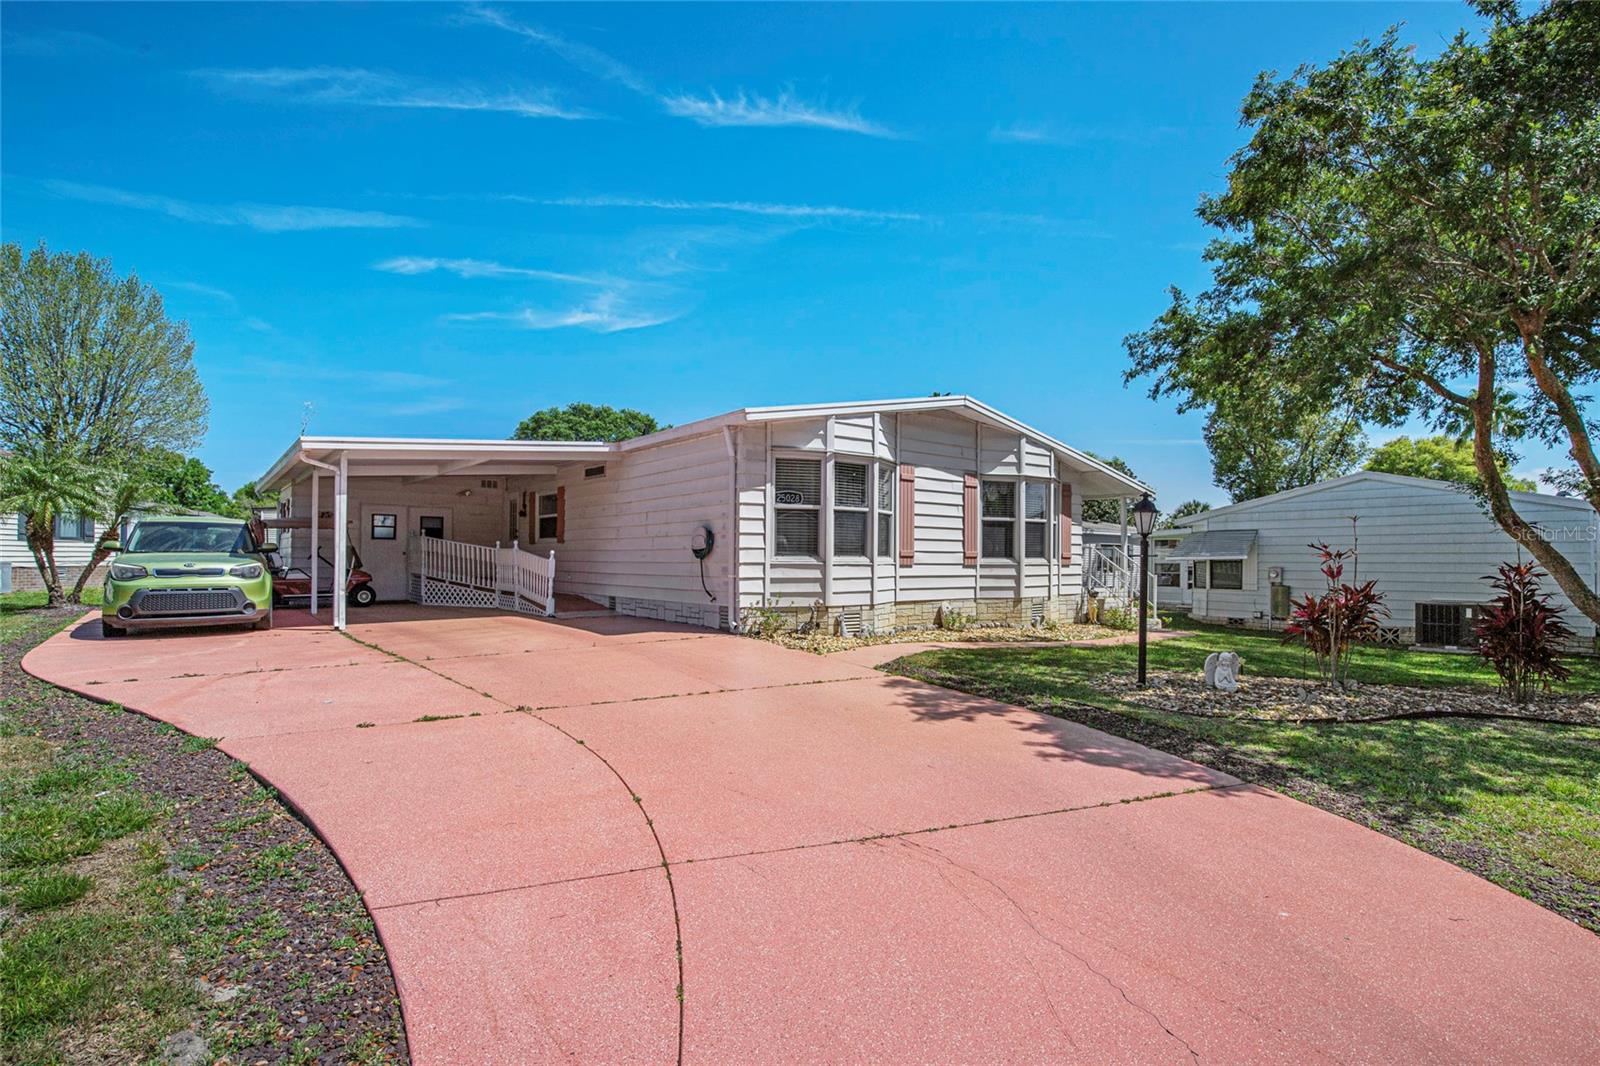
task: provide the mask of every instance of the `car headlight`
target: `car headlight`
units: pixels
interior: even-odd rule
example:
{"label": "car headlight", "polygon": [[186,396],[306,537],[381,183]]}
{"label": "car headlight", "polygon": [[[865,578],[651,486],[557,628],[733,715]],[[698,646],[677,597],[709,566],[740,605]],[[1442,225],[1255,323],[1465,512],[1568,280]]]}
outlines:
{"label": "car headlight", "polygon": [[252,563],[233,567],[229,572],[231,576],[246,579],[252,579],[259,578],[263,572],[263,567],[259,564]]}
{"label": "car headlight", "polygon": [[113,580],[122,581],[129,581],[148,577],[148,570],[143,566],[133,564],[113,563],[110,569],[110,575]]}

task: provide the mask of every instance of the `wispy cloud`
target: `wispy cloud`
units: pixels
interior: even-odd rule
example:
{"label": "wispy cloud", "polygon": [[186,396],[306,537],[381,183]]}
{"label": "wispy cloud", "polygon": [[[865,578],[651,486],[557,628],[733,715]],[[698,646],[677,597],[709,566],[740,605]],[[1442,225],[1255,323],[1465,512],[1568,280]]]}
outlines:
{"label": "wispy cloud", "polygon": [[484,322],[500,322],[531,330],[553,330],[567,328],[580,328],[599,333],[612,333],[651,327],[669,322],[681,316],[681,311],[648,310],[633,306],[624,291],[611,289],[577,306],[563,309],[544,309],[529,307],[506,311],[484,311],[444,315],[444,321],[465,323]]}
{"label": "wispy cloud", "polygon": [[550,90],[536,89],[490,91],[479,87],[430,85],[373,69],[325,67],[302,68],[202,69],[191,73],[223,90],[289,98],[319,104],[391,108],[502,112],[526,117],[574,120],[598,117],[589,112],[561,104]]}
{"label": "wispy cloud", "polygon": [[772,98],[742,91],[731,97],[723,97],[714,90],[701,94],[686,91],[666,92],[657,90],[651,80],[615,58],[591,46],[571,40],[537,26],[521,22],[498,8],[473,4],[462,16],[464,21],[488,25],[539,44],[582,71],[616,83],[657,103],[666,113],[710,127],[806,127],[888,138],[901,135],[882,124],[863,117],[855,107],[839,108],[804,100],[789,89]]}
{"label": "wispy cloud", "polygon": [[486,24],[542,45],[574,66],[595,76],[618,83],[639,94],[654,95],[654,89],[648,80],[623,63],[593,47],[569,40],[539,27],[517,21],[498,9],[483,5],[470,5],[461,16],[464,21]]}
{"label": "wispy cloud", "polygon": [[741,92],[730,98],[724,98],[714,91],[702,96],[684,93],[661,96],[661,104],[669,114],[692,120],[705,127],[781,127],[788,126],[811,127],[893,139],[900,135],[885,126],[862,117],[856,109],[831,109],[824,104],[806,102],[787,90],[772,98]]}
{"label": "wispy cloud", "polygon": [[1066,146],[1098,142],[1151,145],[1159,141],[1187,135],[1191,131],[1186,127],[1170,125],[1129,125],[1086,127],[1061,127],[1048,122],[1030,121],[1017,121],[990,129],[989,138],[992,142],[1031,145]]}
{"label": "wispy cloud", "polygon": [[399,256],[376,263],[374,269],[390,273],[412,276],[444,271],[465,279],[509,279],[540,280],[589,285],[607,284],[605,279],[567,273],[513,266],[491,261],[468,258],[444,258],[417,256]]}
{"label": "wispy cloud", "polygon": [[435,392],[454,385],[452,380],[434,375],[402,371],[341,367],[326,358],[310,362],[298,362],[261,358],[230,363],[219,369],[219,373],[280,377],[287,380],[303,380],[358,383],[367,388],[391,392]]}
{"label": "wispy cloud", "polygon": [[184,221],[223,226],[243,226],[265,232],[283,232],[361,228],[399,228],[425,225],[418,219],[383,212],[312,206],[252,203],[206,204],[165,196],[139,193],[102,186],[47,179],[40,185],[53,194],[64,198],[156,212]]}
{"label": "wispy cloud", "polygon": [[443,413],[464,408],[468,404],[464,398],[445,396],[411,402],[381,405],[375,409],[378,413],[399,417],[409,417]]}
{"label": "wispy cloud", "polygon": [[853,208],[833,205],[794,204],[746,201],[716,200],[691,200],[610,196],[571,197],[544,199],[507,195],[503,199],[553,206],[597,208],[629,208],[681,212],[724,212],[795,219],[842,219],[876,221],[922,221],[924,216],[912,212]]}
{"label": "wispy cloud", "polygon": [[100,53],[133,54],[135,49],[92,33],[69,29],[46,29],[37,31],[5,34],[0,40],[0,47],[7,54],[54,57],[71,54]]}
{"label": "wispy cloud", "polygon": [[191,281],[178,280],[161,282],[165,288],[182,290],[206,297],[231,306],[237,306],[238,301],[234,294],[226,290],[213,286]]}

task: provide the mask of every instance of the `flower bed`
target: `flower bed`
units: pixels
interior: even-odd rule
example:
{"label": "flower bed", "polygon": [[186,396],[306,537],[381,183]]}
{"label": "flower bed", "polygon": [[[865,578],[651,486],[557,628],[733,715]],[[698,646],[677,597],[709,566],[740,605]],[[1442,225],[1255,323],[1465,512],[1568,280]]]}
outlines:
{"label": "flower bed", "polygon": [[1126,635],[1122,631],[1103,626],[1079,624],[1047,624],[1036,627],[1001,626],[973,623],[959,630],[939,628],[907,629],[889,633],[853,637],[820,633],[797,633],[787,630],[759,637],[783,646],[823,654],[874,645],[919,643],[1054,643],[1104,639]]}

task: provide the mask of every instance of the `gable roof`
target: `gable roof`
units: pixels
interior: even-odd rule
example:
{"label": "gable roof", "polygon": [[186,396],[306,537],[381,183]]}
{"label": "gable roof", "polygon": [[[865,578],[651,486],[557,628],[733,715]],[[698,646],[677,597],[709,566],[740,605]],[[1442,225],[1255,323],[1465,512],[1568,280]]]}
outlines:
{"label": "gable roof", "polygon": [[326,460],[341,453],[391,461],[449,460],[464,463],[559,462],[621,454],[719,431],[725,427],[842,415],[887,414],[945,411],[1036,440],[1078,471],[1092,473],[1107,484],[1108,495],[1138,495],[1151,490],[1140,481],[969,396],[944,396],[837,403],[747,407],[618,442],[483,440],[419,438],[299,437],[257,482],[264,491],[277,487],[303,454]]}
{"label": "gable roof", "polygon": [[[1367,482],[1397,485],[1416,491],[1445,492],[1457,495],[1466,494],[1464,489],[1459,483],[1365,470],[1351,474],[1205,511],[1176,521],[1174,525],[1194,527],[1215,517],[1240,513],[1271,504],[1287,501],[1356,483]],[[1580,499],[1533,492],[1512,491],[1508,494],[1514,502],[1537,504],[1588,510],[1590,504]]]}

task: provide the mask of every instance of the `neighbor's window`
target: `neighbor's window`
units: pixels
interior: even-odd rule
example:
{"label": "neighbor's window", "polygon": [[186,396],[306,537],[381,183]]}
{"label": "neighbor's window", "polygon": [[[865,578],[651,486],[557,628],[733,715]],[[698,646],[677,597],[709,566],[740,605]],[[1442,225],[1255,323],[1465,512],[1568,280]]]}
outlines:
{"label": "neighbor's window", "polygon": [[986,481],[981,482],[981,512],[982,516],[981,553],[984,558],[1014,559],[1017,509],[1017,485],[1014,481]]}
{"label": "neighbor's window", "polygon": [[868,557],[868,543],[868,468],[865,464],[834,462],[833,526],[833,552],[836,557]]}
{"label": "neighbor's window", "polygon": [[[58,513],[54,520],[53,537],[59,541],[75,540],[90,541],[95,540],[94,523],[92,518],[72,513]],[[16,539],[25,541],[28,517],[25,512],[16,514]]]}
{"label": "neighbor's window", "polygon": [[1208,588],[1208,564],[1203,561],[1197,561],[1193,563],[1192,576],[1192,588],[1204,590]]}
{"label": "neighbor's window", "polygon": [[370,517],[370,539],[375,540],[394,540],[397,536],[397,516],[393,514],[373,513]]}
{"label": "neighbor's window", "polygon": [[536,503],[537,520],[536,525],[536,540],[554,540],[557,535],[557,513],[558,495],[553,492],[538,495]]}
{"label": "neighbor's window", "polygon": [[774,488],[775,536],[774,554],[778,556],[820,558],[819,539],[821,472],[821,459],[774,458]]}
{"label": "neighbor's window", "polygon": [[1025,557],[1029,559],[1049,559],[1049,523],[1047,486],[1042,483],[1029,482],[1024,485]]}
{"label": "neighbor's window", "polygon": [[1154,570],[1157,580],[1157,586],[1163,588],[1181,588],[1181,563],[1154,563]]}
{"label": "neighbor's window", "polygon": [[877,531],[877,557],[882,558],[893,558],[895,547],[895,518],[894,514],[896,469],[891,465],[879,465],[877,479],[878,508]]}
{"label": "neighbor's window", "polygon": [[1244,563],[1240,560],[1211,560],[1210,565],[1210,580],[1212,589],[1235,590],[1242,589]]}

